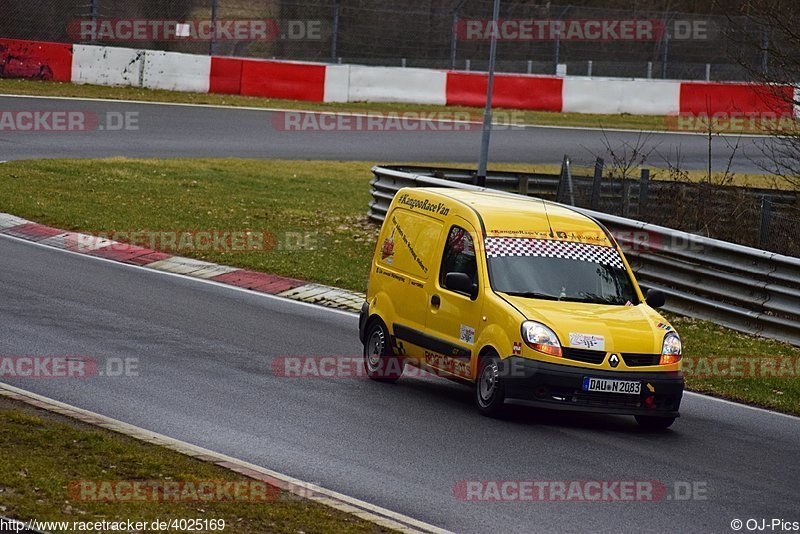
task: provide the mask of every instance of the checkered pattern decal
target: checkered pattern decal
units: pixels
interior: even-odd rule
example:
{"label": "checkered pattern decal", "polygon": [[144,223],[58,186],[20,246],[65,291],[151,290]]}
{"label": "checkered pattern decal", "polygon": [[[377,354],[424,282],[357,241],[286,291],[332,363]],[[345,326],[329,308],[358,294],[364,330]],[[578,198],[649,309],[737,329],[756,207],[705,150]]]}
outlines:
{"label": "checkered pattern decal", "polygon": [[515,257],[526,256],[571,259],[601,264],[617,268],[624,269],[621,257],[614,248],[580,243],[551,240],[520,238],[494,237],[487,237],[485,243],[487,256],[491,258],[498,257]]}

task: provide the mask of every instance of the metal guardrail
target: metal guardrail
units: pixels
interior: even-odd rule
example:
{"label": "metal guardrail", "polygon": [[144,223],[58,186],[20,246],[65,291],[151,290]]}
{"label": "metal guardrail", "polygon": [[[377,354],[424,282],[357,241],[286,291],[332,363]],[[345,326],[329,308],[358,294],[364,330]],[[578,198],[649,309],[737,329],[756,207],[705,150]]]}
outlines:
{"label": "metal guardrail", "polygon": [[[668,297],[665,310],[709,321],[737,330],[783,341],[800,346],[800,258],[794,258],[586,209],[566,206],[601,222],[616,236],[642,287],[662,290]],[[382,222],[396,192],[403,187],[446,187],[479,191],[505,189],[508,195],[509,173],[488,174],[486,189],[465,183],[468,172],[443,169],[427,169],[423,172],[412,173],[401,168],[378,167],[371,169],[375,176],[371,182],[373,199],[369,206],[369,218]],[[518,173],[523,183],[531,176]]]}

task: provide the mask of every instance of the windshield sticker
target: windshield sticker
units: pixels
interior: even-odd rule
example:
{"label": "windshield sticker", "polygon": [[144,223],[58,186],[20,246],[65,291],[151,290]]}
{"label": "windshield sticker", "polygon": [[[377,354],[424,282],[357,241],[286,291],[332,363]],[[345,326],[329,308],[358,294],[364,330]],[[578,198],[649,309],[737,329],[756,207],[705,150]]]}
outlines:
{"label": "windshield sticker", "polygon": [[593,350],[601,351],[605,351],[605,343],[604,336],[576,333],[569,333],[569,338],[570,346]]}
{"label": "windshield sticker", "polygon": [[485,241],[487,257],[491,258],[502,257],[542,257],[568,259],[595,263],[621,269],[625,269],[620,255],[614,248],[573,242],[520,238],[486,237]]}
{"label": "windshield sticker", "polygon": [[596,231],[589,230],[569,231],[558,231],[554,232],[548,231],[524,230],[490,229],[487,233],[495,237],[507,237],[550,240],[556,239],[560,240],[602,245],[606,246],[610,243],[606,234],[600,230]]}

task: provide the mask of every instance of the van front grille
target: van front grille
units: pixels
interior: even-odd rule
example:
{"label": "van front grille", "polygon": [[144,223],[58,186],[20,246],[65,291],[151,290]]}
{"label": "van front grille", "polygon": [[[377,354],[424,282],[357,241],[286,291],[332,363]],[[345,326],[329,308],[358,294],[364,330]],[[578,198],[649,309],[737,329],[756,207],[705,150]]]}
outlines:
{"label": "van front grille", "polygon": [[564,358],[581,362],[595,364],[600,364],[605,360],[606,352],[583,349],[571,348],[562,348],[562,354]]}
{"label": "van front grille", "polygon": [[660,363],[661,354],[626,353],[622,353],[621,355],[627,367],[635,367],[657,365]]}

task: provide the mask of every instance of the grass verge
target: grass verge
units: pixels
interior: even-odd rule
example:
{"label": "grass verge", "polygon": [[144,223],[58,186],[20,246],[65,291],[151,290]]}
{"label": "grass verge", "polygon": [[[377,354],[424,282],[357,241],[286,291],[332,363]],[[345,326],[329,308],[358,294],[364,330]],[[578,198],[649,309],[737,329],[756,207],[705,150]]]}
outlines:
{"label": "grass verge", "polygon": [[121,481],[144,480],[175,481],[246,481],[245,477],[211,464],[153,445],[0,397],[0,506],[0,515],[24,521],[35,519],[42,521],[140,521],[150,523],[156,520],[189,519],[226,521],[224,532],[251,533],[316,533],[335,532],[364,533],[387,532],[378,526],[328,507],[284,493],[270,502],[99,502],[82,499],[68,488],[77,481]]}
{"label": "grass verge", "polygon": [[[445,113],[447,117],[454,113],[470,115],[473,120],[481,121],[483,110],[475,107],[390,103],[320,103],[246,96],[181,92],[125,87],[111,87],[65,83],[9,79],[0,79],[0,94],[110,99],[248,107],[334,112],[373,113]],[[674,130],[707,132],[707,127],[694,125],[679,127],[677,119],[653,115],[567,113],[523,110],[497,110],[495,120],[503,124],[528,125],[664,131]],[[753,129],[744,121],[714,127],[716,133],[750,133],[765,134],[764,130]]]}
{"label": "grass verge", "polygon": [[[56,227],[91,232],[189,230],[235,230],[272,232],[280,243],[294,242],[290,236],[309,236],[304,247],[282,246],[270,251],[232,253],[177,250],[176,254],[363,291],[378,228],[367,221],[365,213],[369,198],[370,163],[361,162],[213,160],[48,160],[0,164],[0,210]],[[687,358],[732,357],[800,360],[800,348],[742,335],[707,322],[675,317],[675,324],[684,339]],[[687,377],[690,389],[800,415],[800,372],[779,379],[767,373],[757,377],[706,376]]]}

